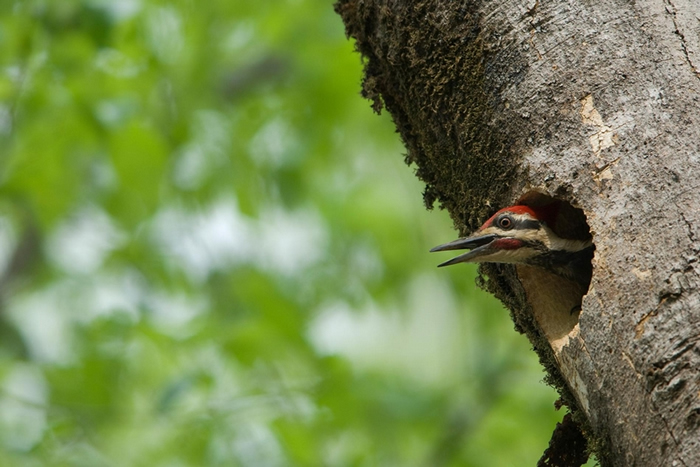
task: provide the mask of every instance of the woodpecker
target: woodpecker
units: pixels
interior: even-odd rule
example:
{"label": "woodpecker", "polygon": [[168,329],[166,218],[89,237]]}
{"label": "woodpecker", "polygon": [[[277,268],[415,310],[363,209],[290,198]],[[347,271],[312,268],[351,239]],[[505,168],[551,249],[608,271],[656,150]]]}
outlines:
{"label": "woodpecker", "polygon": [[595,248],[591,239],[585,240],[565,239],[558,236],[553,230],[558,212],[558,207],[555,203],[541,207],[518,205],[501,209],[490,218],[472,235],[432,248],[430,252],[466,249],[470,251],[440,264],[439,267],[465,262],[485,262],[523,264],[541,268],[566,279],[582,284],[587,288],[590,283],[592,272],[591,262]]}

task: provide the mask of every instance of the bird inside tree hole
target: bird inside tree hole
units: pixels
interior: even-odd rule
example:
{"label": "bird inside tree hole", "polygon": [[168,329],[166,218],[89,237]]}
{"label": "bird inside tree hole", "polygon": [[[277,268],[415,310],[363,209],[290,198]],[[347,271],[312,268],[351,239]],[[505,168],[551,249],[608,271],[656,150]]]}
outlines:
{"label": "bird inside tree hole", "polygon": [[499,210],[472,235],[434,248],[430,251],[457,250],[465,249],[469,251],[441,264],[445,266],[461,262],[510,263],[515,265],[519,281],[522,285],[537,322],[556,352],[568,341],[567,337],[577,324],[583,296],[588,292],[592,274],[592,260],[595,249],[589,227],[583,210],[539,192],[531,191],[520,198],[516,205]]}

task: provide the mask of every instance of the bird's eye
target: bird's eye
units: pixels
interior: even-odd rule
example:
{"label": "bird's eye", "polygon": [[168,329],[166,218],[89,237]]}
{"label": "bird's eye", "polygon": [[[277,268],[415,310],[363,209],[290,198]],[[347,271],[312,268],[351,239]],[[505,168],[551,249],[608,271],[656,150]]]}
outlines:
{"label": "bird's eye", "polygon": [[499,228],[500,227],[504,229],[508,229],[512,228],[514,224],[513,219],[509,216],[502,216],[498,221]]}

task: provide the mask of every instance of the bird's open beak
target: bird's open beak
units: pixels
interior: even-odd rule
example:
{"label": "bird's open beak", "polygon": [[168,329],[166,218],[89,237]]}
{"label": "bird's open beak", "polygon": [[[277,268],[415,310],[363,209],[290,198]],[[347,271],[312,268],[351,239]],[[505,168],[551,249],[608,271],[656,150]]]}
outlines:
{"label": "bird's open beak", "polygon": [[431,249],[430,252],[453,250],[460,250],[467,249],[472,251],[470,251],[438,265],[438,267],[441,267],[463,262],[469,262],[473,261],[477,258],[493,252],[489,247],[492,241],[500,237],[494,234],[473,236],[459,239],[442,245],[437,246]]}

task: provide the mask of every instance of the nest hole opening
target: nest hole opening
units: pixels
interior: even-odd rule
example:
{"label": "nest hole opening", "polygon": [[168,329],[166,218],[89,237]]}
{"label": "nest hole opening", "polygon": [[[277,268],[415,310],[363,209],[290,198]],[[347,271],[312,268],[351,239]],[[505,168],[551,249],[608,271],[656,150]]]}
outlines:
{"label": "nest hole opening", "polygon": [[[584,255],[582,262],[588,273],[588,279],[581,282],[570,280],[538,267],[525,265],[516,265],[518,277],[524,289],[535,319],[545,336],[556,353],[569,341],[569,335],[576,330],[582,308],[582,301],[590,286],[590,274],[592,274],[592,249],[589,257]],[[566,201],[535,191],[529,191],[518,200],[518,204],[539,208],[546,207],[554,212],[552,225],[548,225],[556,235],[564,239],[592,241],[592,235],[583,210]]]}

